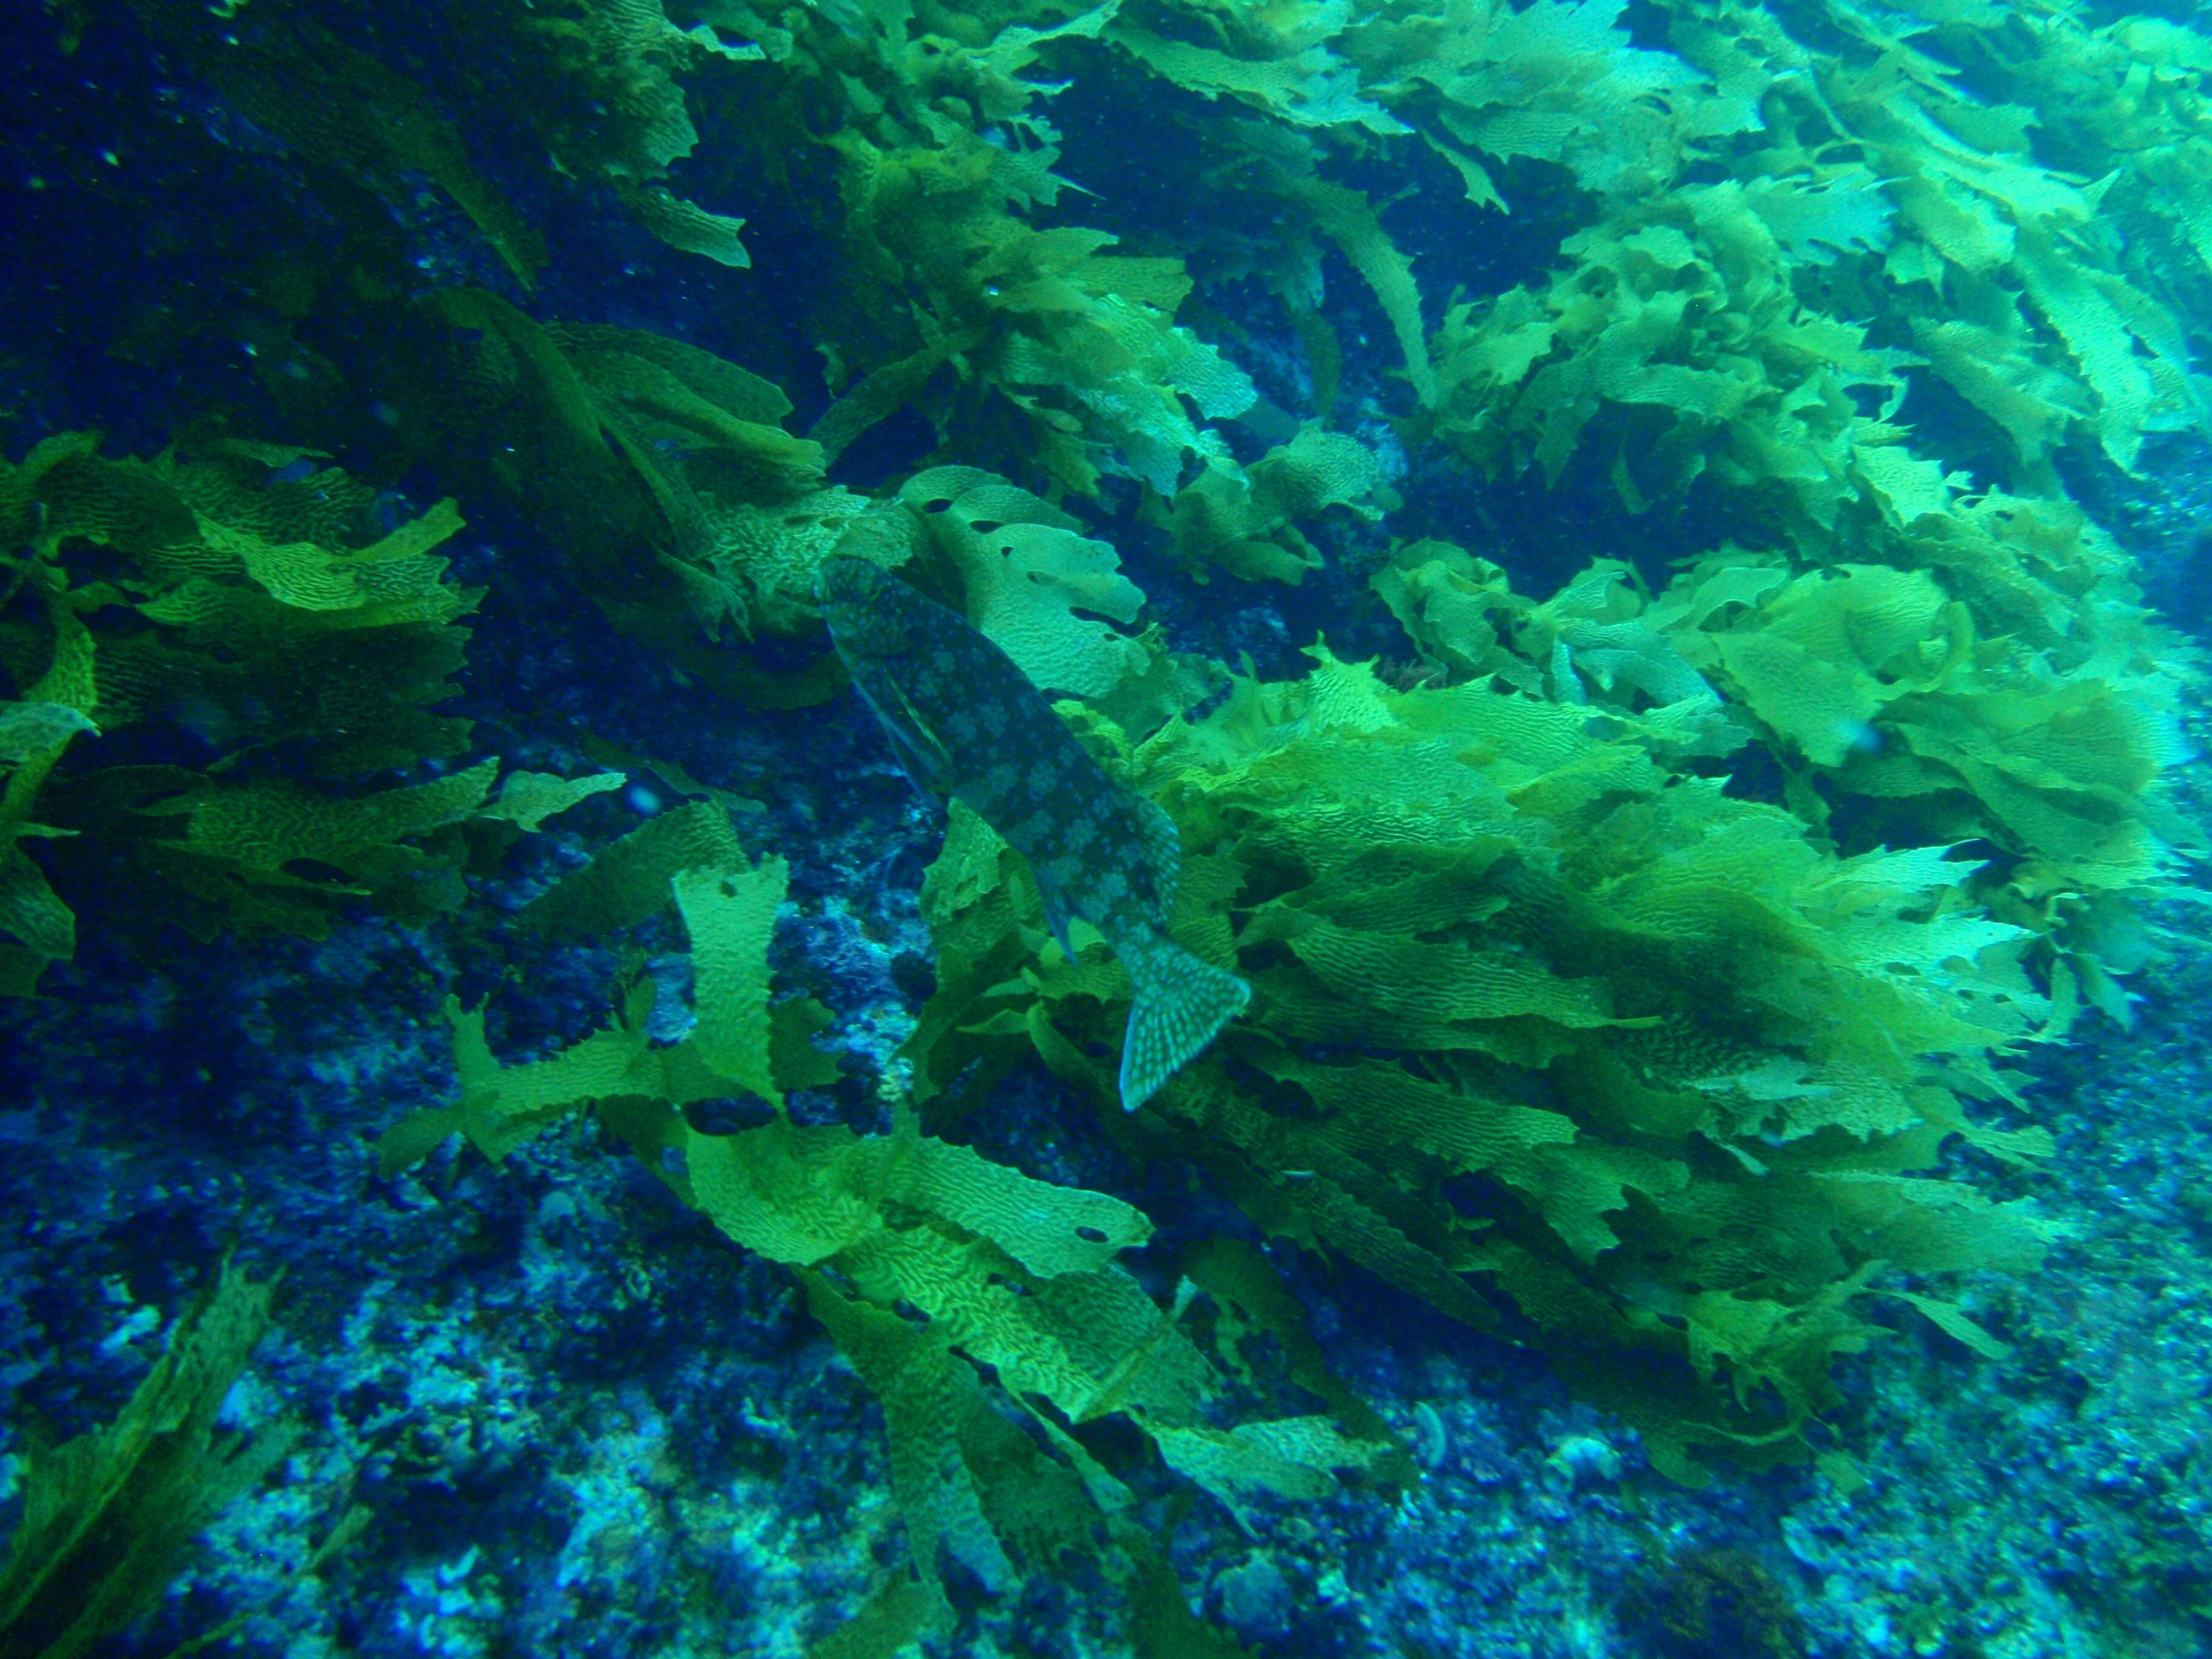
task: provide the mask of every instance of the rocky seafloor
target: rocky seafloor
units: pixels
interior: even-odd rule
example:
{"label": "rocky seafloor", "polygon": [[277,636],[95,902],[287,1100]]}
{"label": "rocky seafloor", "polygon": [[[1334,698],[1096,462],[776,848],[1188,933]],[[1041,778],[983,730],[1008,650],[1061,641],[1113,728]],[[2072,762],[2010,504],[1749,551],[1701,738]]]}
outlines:
{"label": "rocky seafloor", "polygon": [[[778,1268],[746,1255],[591,1126],[554,1127],[496,1168],[453,1146],[410,1176],[380,1178],[370,1142],[409,1110],[452,1097],[445,997],[489,998],[493,1047],[508,1060],[545,1052],[605,1021],[616,951],[534,941],[506,917],[594,844],[665,804],[644,784],[596,799],[519,850],[459,920],[422,932],[357,918],[320,943],[218,944],[163,969],[92,945],[0,1023],[0,1528],[19,1508],[22,1448],[82,1432],[117,1412],[226,1251],[252,1273],[282,1273],[276,1324],[225,1408],[237,1426],[289,1419],[297,1437],[275,1476],[227,1510],[162,1607],[111,1647],[151,1659],[230,1620],[232,1650],[258,1655],[801,1656],[901,1559],[878,1411]],[[1869,1478],[1847,1498],[1808,1468],[1717,1474],[1687,1491],[1648,1468],[1632,1431],[1572,1400],[1536,1356],[1454,1326],[1377,1281],[1272,1247],[1339,1371],[1407,1436],[1421,1476],[1398,1497],[1354,1488],[1323,1505],[1256,1503],[1241,1521],[1164,1477],[1140,1495],[1193,1602],[1261,1656],[2179,1656],[2212,1651],[2212,962],[2199,907],[2174,901],[2149,915],[2164,957],[2137,976],[2132,1030],[2095,1018],[2021,1061],[2058,1153],[2031,1173],[1961,1166],[1960,1176],[2036,1200],[2061,1235],[2039,1274],[1970,1280],[1964,1303],[2009,1349],[1983,1358],[1897,1305],[1894,1335],[1842,1362],[1833,1433]],[[794,1109],[866,1125],[881,1109],[873,1083],[930,983],[915,891],[939,830],[851,698],[803,714],[738,714],[599,629],[553,585],[503,586],[480,628],[465,702],[515,763],[581,769],[580,734],[646,747],[763,803],[742,833],[793,860],[792,891],[774,946],[779,975],[832,1008],[844,1082]],[[1196,1226],[1249,1228],[1169,1170],[1130,1168],[1042,1068],[1017,1077],[964,1130],[992,1158],[1130,1197],[1174,1237]],[[1074,1577],[996,1602],[969,1597],[948,1652],[1072,1656],[1107,1650],[1114,1615]],[[2130,534],[2157,575],[2189,555],[2197,487],[2179,468],[2136,505]],[[681,1005],[681,939],[650,926],[625,942]],[[310,1573],[307,1556],[349,1505],[368,1510],[367,1530]]]}

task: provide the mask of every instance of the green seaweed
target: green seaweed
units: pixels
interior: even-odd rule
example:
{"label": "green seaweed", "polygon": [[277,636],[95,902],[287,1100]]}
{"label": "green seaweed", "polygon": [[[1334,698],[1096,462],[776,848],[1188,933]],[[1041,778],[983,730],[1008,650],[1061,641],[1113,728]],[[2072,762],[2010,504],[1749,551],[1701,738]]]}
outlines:
{"label": "green seaweed", "polygon": [[274,1280],[252,1280],[226,1261],[216,1283],[175,1324],[161,1355],[116,1419],[58,1447],[33,1448],[24,1474],[25,1504],[0,1575],[0,1654],[9,1659],[77,1659],[155,1604],[183,1565],[193,1539],[228,1504],[258,1484],[289,1451],[295,1431],[281,1424],[252,1432],[218,1430],[216,1413],[268,1326]]}
{"label": "green seaweed", "polygon": [[[1850,1310],[1884,1265],[1922,1273],[2034,1261],[2041,1231],[2030,1213],[1926,1175],[1943,1138],[1961,1133],[2000,1158],[2035,1157],[2048,1138],[1978,1123],[1969,1103],[2014,1097],[2001,1061],[2053,1015],[2020,965],[2030,933],[1977,911],[1942,848],[1838,859],[1784,810],[1735,800],[1666,764],[1671,733],[1621,715],[1600,736],[1582,709],[1483,684],[1393,693],[1364,668],[1322,653],[1304,682],[1243,683],[1206,720],[1164,727],[1127,762],[1177,818],[1188,859],[1178,939],[1233,963],[1255,985],[1252,1012],[1160,1097],[1160,1144],[1194,1160],[1267,1231],[1345,1258],[1474,1324],[1514,1307],[1575,1380],[1638,1425],[1662,1468],[1689,1480],[1714,1448],[1753,1462],[1805,1452],[1804,1419],[1833,1403],[1827,1363],[1878,1333]],[[1102,1103],[1112,1099],[1110,1069],[1092,1058],[1129,995],[1125,977],[1076,939],[1077,960],[1039,954],[1042,915],[1023,867],[958,823],[924,896],[947,972],[908,1045],[923,1097],[984,1085],[1028,1051]],[[1449,1181],[1482,1175],[1498,1196],[1471,1218],[1448,1199]]]}
{"label": "green seaweed", "polygon": [[884,1407],[894,1492],[908,1531],[911,1590],[888,1589],[860,1616],[863,1627],[943,1628],[952,1616],[942,1587],[943,1562],[957,1561],[995,1595],[1079,1552],[1121,1580],[1160,1570],[1158,1556],[1126,1512],[1134,1498],[1080,1438],[1085,1425],[1115,1416],[1144,1433],[1169,1465],[1236,1511],[1256,1492],[1314,1498],[1335,1489],[1334,1470],[1395,1467],[1403,1456],[1370,1411],[1343,1431],[1320,1417],[1280,1417],[1220,1427],[1212,1412],[1231,1390],[1183,1322],[1190,1291],[1164,1311],[1113,1259],[1151,1236],[1147,1218],[1121,1199],[1039,1181],[921,1131],[910,1106],[896,1101],[892,1132],[873,1136],[777,1115],[762,1127],[721,1133],[699,1129],[684,1109],[750,1092],[781,1106],[783,1089],[818,1085],[822,1074],[802,1057],[805,998],[772,1000],[768,930],[785,887],[782,861],[738,856],[665,876],[662,893],[680,911],[693,948],[695,1023],[679,1042],[664,1046],[647,1034],[654,993],[641,984],[625,992],[613,1024],[544,1059],[503,1066],[487,1046],[483,1013],[450,1003],[460,1090],[457,1104],[413,1113],[380,1139],[379,1162],[388,1176],[414,1166],[456,1132],[495,1162],[561,1118],[589,1109],[685,1203],[738,1243],[799,1273],[813,1311]]}
{"label": "green seaweed", "polygon": [[1991,495],[1962,499],[1930,463],[1916,477],[1900,470],[1879,501],[1891,520],[1911,517],[1899,551],[1921,568],[1844,562],[1802,571],[1783,556],[1729,550],[1697,561],[1658,596],[1646,595],[1626,567],[1602,561],[1541,606],[1515,599],[1496,569],[1438,543],[1405,548],[1375,581],[1429,661],[1453,678],[1485,675],[1565,702],[1604,705],[1669,727],[1680,753],[1725,753],[1755,738],[1786,775],[1788,805],[1818,831],[1843,819],[1847,848],[1985,842],[2005,854],[1971,885],[1977,899],[2046,938],[2038,965],[2064,1011],[2087,1001],[2124,1020],[2128,998],[2112,980],[2144,959],[2136,933],[2115,922],[2130,902],[2171,890],[2198,835],[2168,804],[2167,785],[2185,755],[2178,706],[2196,653],[2148,617],[2116,550],[2071,507]]}
{"label": "green seaweed", "polygon": [[211,82],[234,107],[321,174],[328,194],[366,192],[389,209],[407,207],[416,175],[428,179],[467,216],[517,283],[529,289],[547,261],[543,237],[475,167],[452,118],[419,83],[312,16],[310,8],[268,3],[256,8],[253,28],[241,33],[212,26],[210,8],[181,0],[131,0],[132,7],[150,31],[195,74]]}
{"label": "green seaweed", "polygon": [[1344,506],[1370,520],[1381,517],[1391,501],[1380,459],[1359,441],[1310,422],[1289,441],[1276,446],[1246,468],[1224,457],[1208,457],[1196,477],[1175,496],[1170,513],[1170,544],[1176,557],[1195,570],[1212,562],[1249,581],[1272,578],[1294,585],[1324,560],[1296,527],[1297,520],[1315,518],[1326,507]]}

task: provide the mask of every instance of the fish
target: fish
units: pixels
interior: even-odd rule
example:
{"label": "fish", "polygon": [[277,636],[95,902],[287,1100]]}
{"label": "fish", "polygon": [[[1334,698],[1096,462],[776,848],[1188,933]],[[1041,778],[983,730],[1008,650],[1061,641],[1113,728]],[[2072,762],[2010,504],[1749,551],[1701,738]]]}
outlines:
{"label": "fish", "polygon": [[1181,877],[1182,853],[1176,823],[1158,805],[1107,775],[1017,663],[964,618],[871,562],[843,554],[823,561],[816,591],[836,651],[908,775],[933,800],[959,799],[1030,862],[1055,937],[1072,961],[1068,925],[1079,915],[1103,937],[1127,972],[1135,993],[1124,1036],[1117,1086],[1124,1109],[1137,1110],[1248,1005],[1251,988],[1237,975],[1203,961],[1169,937],[1168,924]]}

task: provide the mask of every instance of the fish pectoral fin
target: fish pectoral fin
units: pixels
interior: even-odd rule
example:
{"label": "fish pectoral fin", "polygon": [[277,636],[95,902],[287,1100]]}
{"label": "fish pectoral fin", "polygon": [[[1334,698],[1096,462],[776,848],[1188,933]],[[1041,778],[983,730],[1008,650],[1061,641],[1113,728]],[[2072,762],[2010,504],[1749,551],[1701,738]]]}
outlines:
{"label": "fish pectoral fin", "polygon": [[1137,988],[1125,1035],[1119,1080],[1122,1105],[1132,1112],[1145,1103],[1179,1069],[1202,1051],[1249,1000],[1250,987],[1237,975],[1209,964],[1165,939],[1155,939],[1137,952],[1120,951]]}
{"label": "fish pectoral fin", "polygon": [[921,717],[902,690],[893,684],[884,688],[898,706],[889,708],[873,694],[863,687],[863,696],[877,715],[901,767],[919,790],[941,810],[951,791],[950,756]]}
{"label": "fish pectoral fin", "polygon": [[903,687],[896,687],[902,719],[899,723],[908,743],[927,757],[933,777],[943,778],[950,775],[951,757],[941,741],[915,705]]}
{"label": "fish pectoral fin", "polygon": [[1076,916],[1061,894],[1040,882],[1040,892],[1048,926],[1066,959],[1072,964],[1077,961],[1077,951],[1072,942],[1071,929]]}
{"label": "fish pectoral fin", "polygon": [[887,721],[883,724],[899,765],[927,799],[943,811],[949,792],[943,781],[946,769],[941,763],[933,764],[933,756],[901,728]]}

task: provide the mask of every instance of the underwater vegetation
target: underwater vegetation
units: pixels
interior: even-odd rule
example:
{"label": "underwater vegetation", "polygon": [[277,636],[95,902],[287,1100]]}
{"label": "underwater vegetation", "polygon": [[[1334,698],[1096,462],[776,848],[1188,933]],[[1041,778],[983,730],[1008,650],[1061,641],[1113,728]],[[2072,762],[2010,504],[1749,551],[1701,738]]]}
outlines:
{"label": "underwater vegetation", "polygon": [[[1800,1461],[1858,1488],[1837,1363],[1917,1319],[1987,1357],[2008,1340],[1962,1306],[1956,1274],[2035,1272],[2056,1232],[2014,1182],[2052,1151],[2026,1085],[2037,1054],[2091,1015],[2126,1023],[2156,901],[2187,898],[2202,837],[2171,792],[2203,652],[2161,620],[2095,504],[2212,417],[2212,37],[2179,21],[2036,4],[1431,0],[584,0],[371,9],[341,0],[48,0],[48,54],[158,65],[160,167],[46,191],[47,234],[130,240],[140,264],[20,304],[73,341],[66,357],[11,328],[0,363],[0,993],[68,1001],[82,973],[380,919],[452,939],[451,1097],[342,1131],[423,1201],[453,1136],[491,1164],[585,1127],[745,1254],[776,1266],[879,1404],[906,1554],[819,1654],[888,1654],[1048,1579],[1112,1585],[1138,1652],[1239,1651],[1192,1610],[1142,1498],[1161,1479],[1231,1516],[1407,1488],[1413,1455],[1324,1358],[1282,1264],[1354,1270],[1452,1321],[1527,1344],[1680,1483]],[[550,586],[713,699],[732,735],[861,693],[900,762],[948,808],[913,899],[933,955],[890,1041],[838,1043],[835,975],[778,953],[806,831],[788,804],[807,753],[694,775],[714,735],[670,731],[660,757],[514,704],[471,654]],[[210,1404],[144,1396],[97,1438],[33,1458],[0,1610],[9,1651],[75,1652],[91,1638],[38,1601],[56,1571],[109,1581],[113,1628],[211,1511],[280,1454],[210,1441]],[[1800,1632],[1754,1560],[1687,1554],[1644,1613],[1664,1651],[1798,1651]],[[968,1144],[1024,1079],[1190,1208],[1170,1218]],[[507,1046],[502,1009],[559,949],[612,981],[600,1025]],[[228,1270],[162,1363],[237,1373],[270,1297]],[[149,1475],[102,1463],[157,1408],[178,1418]],[[190,1495],[167,1530],[100,1518],[176,1488]],[[103,1529],[113,1560],[49,1534]],[[612,811],[653,779],[641,825]]]}

